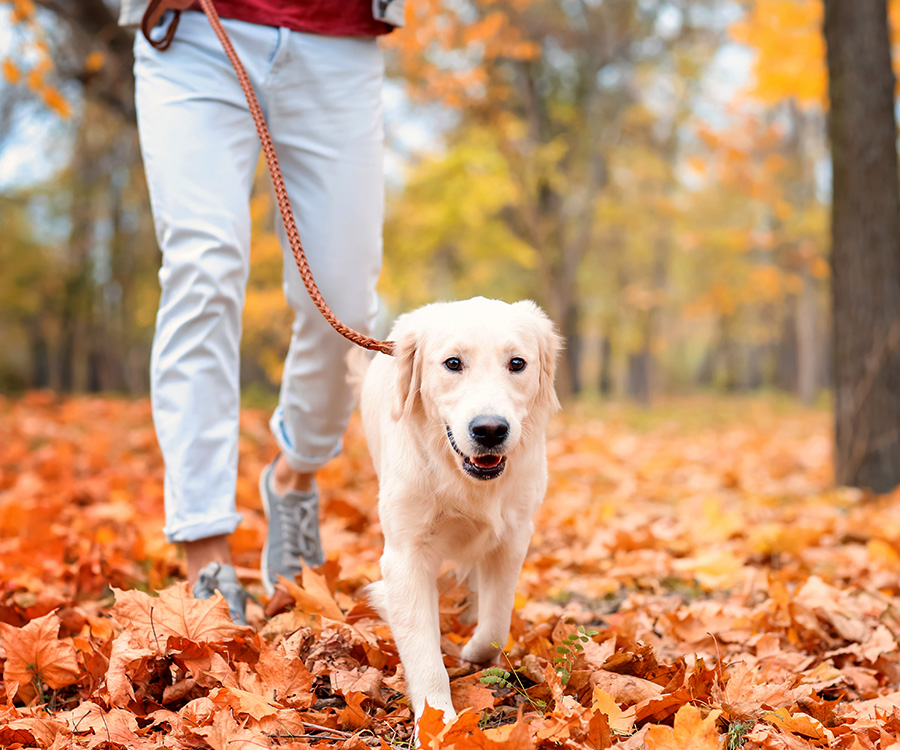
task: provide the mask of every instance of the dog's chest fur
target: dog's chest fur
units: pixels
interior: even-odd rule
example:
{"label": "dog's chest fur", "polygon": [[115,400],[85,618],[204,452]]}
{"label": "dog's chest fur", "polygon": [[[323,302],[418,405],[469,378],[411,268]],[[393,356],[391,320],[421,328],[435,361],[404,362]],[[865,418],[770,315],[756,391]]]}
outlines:
{"label": "dog's chest fur", "polygon": [[418,543],[439,551],[443,556],[461,562],[479,558],[496,547],[501,541],[519,532],[523,525],[531,527],[531,518],[540,499],[521,487],[515,470],[499,480],[500,486],[473,486],[468,493],[434,491],[429,495],[417,495],[417,501],[402,509],[408,525],[407,530]]}

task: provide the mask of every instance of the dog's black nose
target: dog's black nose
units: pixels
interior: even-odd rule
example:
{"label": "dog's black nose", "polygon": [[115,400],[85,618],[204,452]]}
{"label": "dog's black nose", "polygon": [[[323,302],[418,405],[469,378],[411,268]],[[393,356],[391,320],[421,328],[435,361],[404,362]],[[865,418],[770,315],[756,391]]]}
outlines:
{"label": "dog's black nose", "polygon": [[504,417],[493,415],[475,417],[470,423],[469,430],[472,437],[479,445],[489,449],[493,448],[503,443],[509,435],[509,423]]}

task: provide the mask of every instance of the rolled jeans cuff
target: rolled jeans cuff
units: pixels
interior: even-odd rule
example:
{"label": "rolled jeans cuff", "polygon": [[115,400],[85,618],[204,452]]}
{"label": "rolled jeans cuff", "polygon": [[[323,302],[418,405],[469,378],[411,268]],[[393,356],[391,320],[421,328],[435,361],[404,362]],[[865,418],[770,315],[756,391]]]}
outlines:
{"label": "rolled jeans cuff", "polygon": [[290,436],[287,431],[283,416],[283,409],[280,405],[274,412],[269,424],[270,428],[282,455],[293,470],[302,473],[314,473],[331,460],[339,455],[342,449],[342,440],[338,439],[336,443],[329,452],[319,457],[310,457],[299,454],[295,449]]}
{"label": "rolled jeans cuff", "polygon": [[179,523],[168,525],[163,530],[168,542],[172,544],[195,541],[221,535],[230,535],[236,530],[242,519],[242,515],[238,513],[234,513],[210,519],[197,520],[186,523]]}

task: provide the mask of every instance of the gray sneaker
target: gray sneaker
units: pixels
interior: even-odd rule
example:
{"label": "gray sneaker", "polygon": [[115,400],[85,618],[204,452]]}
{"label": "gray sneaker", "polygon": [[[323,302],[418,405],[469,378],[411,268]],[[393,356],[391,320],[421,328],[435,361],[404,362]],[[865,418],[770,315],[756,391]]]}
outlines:
{"label": "gray sneaker", "polygon": [[319,532],[319,502],[318,491],[314,483],[311,492],[288,491],[283,497],[276,494],[273,485],[274,461],[263,470],[260,479],[260,492],[268,524],[267,539],[262,552],[261,565],[262,580],[268,595],[272,594],[279,575],[291,580],[302,570],[301,559],[311,567],[322,565],[325,560]]}
{"label": "gray sneaker", "polygon": [[200,571],[198,578],[192,589],[193,596],[197,599],[209,599],[218,590],[228,604],[233,622],[238,625],[245,626],[249,625],[245,617],[246,603],[249,595],[240,584],[233,566],[216,562],[211,562]]}

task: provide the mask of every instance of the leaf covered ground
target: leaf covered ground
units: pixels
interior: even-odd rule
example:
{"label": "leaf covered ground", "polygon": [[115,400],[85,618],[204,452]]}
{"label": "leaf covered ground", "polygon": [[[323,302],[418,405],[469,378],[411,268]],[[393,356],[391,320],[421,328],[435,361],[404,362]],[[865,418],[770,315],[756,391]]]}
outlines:
{"label": "leaf covered ground", "polygon": [[[900,492],[881,498],[831,486],[830,418],[824,413],[784,411],[754,400],[730,404],[702,399],[681,405],[676,413],[636,420],[615,412],[566,414],[552,424],[549,444],[550,488],[520,580],[511,636],[498,663],[482,672],[456,658],[472,629],[459,622],[466,592],[449,572],[442,579],[441,613],[444,653],[460,718],[446,729],[432,713],[422,721],[422,742],[433,748],[773,748],[900,749]],[[162,536],[162,467],[146,402],[91,398],[64,399],[39,393],[0,401],[0,748],[113,748],[408,747],[413,723],[403,697],[403,672],[389,631],[359,596],[360,587],[377,577],[381,540],[376,511],[376,483],[357,421],[352,422],[343,455],[323,471],[323,531],[329,562],[264,600],[257,568],[266,525],[256,490],[257,476],[275,452],[264,411],[247,410],[242,419],[238,503],[245,519],[232,543],[244,583],[263,600],[249,611],[255,630],[233,627],[222,600],[193,601],[183,583],[183,564]]]}

